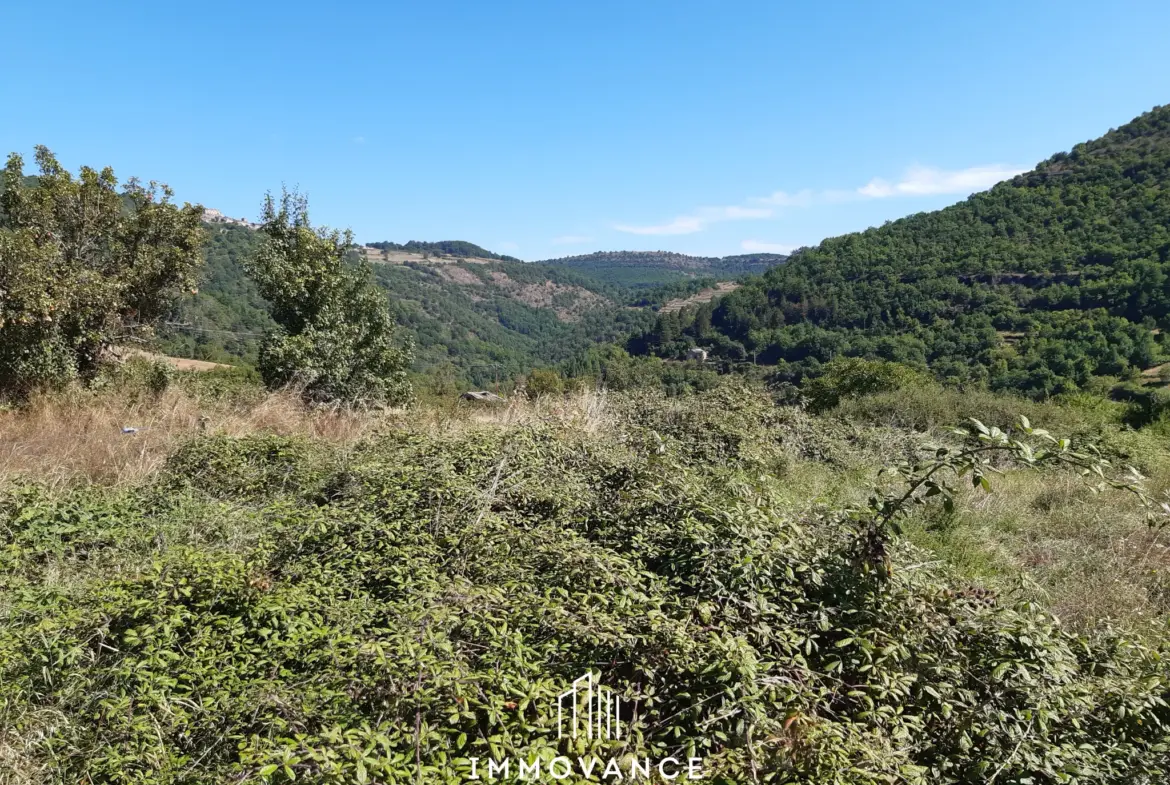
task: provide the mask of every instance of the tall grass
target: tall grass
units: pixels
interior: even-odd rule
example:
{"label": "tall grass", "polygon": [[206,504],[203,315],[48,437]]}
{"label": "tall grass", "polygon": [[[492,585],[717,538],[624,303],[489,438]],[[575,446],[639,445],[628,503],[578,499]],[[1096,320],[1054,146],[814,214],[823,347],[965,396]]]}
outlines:
{"label": "tall grass", "polygon": [[202,379],[190,383],[176,384],[157,394],[132,387],[116,386],[94,392],[79,390],[37,397],[20,407],[0,410],[0,482],[27,477],[52,486],[84,481],[113,486],[134,485],[154,473],[181,442],[202,434],[222,434],[235,437],[254,434],[298,435],[337,444],[352,444],[385,428],[459,429],[480,424],[507,428],[544,421],[560,421],[593,433],[606,422],[607,394],[601,391],[587,391],[533,401],[517,396],[502,404],[485,406],[453,399],[418,409],[365,411],[305,405],[295,393],[246,390],[226,394],[202,389]]}

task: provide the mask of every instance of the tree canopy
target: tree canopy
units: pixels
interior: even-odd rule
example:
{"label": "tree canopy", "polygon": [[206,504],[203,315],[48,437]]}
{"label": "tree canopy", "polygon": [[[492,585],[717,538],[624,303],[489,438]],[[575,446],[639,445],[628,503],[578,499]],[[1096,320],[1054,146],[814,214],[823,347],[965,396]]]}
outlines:
{"label": "tree canopy", "polygon": [[311,227],[306,199],[286,190],[278,202],[270,196],[266,199],[262,230],[266,238],[249,261],[249,270],[261,294],[270,302],[277,328],[268,334],[260,348],[259,371],[269,386],[297,385],[308,400],[369,405],[404,403],[412,397],[406,375],[413,354],[409,342],[396,340],[393,317],[385,294],[372,283],[369,265],[345,259],[353,238],[347,233]]}
{"label": "tree canopy", "polygon": [[131,177],[120,190],[113,170],[83,167],[75,179],[43,145],[35,151],[40,175],[34,180],[24,177],[22,156],[11,154],[4,172],[0,216],[0,393],[20,396],[38,388],[60,386],[73,379],[92,379],[111,344],[133,340],[145,334],[182,293],[192,292],[202,258],[201,206],[176,206],[170,188],[153,181],[146,185]]}

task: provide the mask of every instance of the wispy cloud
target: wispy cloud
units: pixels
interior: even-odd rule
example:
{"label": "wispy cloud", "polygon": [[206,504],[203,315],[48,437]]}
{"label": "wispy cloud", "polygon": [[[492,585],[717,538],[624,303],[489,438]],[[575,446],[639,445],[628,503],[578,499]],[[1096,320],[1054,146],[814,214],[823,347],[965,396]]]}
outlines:
{"label": "wispy cloud", "polygon": [[[855,189],[802,190],[794,192],[776,191],[769,195],[749,198],[741,205],[700,208],[661,224],[645,225],[616,224],[613,228],[618,231],[638,235],[684,235],[698,233],[719,222],[772,218],[778,210],[840,204],[870,199],[952,194],[965,195],[986,189],[999,182],[1026,171],[1024,167],[996,164],[951,170],[922,166],[913,166],[895,183],[876,177],[865,185]],[[770,244],[743,241],[757,244],[760,248],[745,249],[763,252],[762,246]]]}
{"label": "wispy cloud", "polygon": [[812,205],[817,199],[817,194],[808,188],[795,193],[790,193],[783,191],[776,191],[768,196],[751,199],[751,203],[770,205],[781,207],[806,207]]}
{"label": "wispy cloud", "polygon": [[620,224],[613,226],[618,231],[639,235],[678,235],[691,234],[702,231],[712,224],[727,221],[767,218],[773,216],[773,210],[768,207],[758,207],[734,205],[728,206],[699,208],[690,214],[679,216],[668,223],[657,225],[646,225],[640,226]]}
{"label": "wispy cloud", "polygon": [[564,235],[553,238],[550,242],[554,245],[571,245],[582,244],[592,242],[594,238],[592,236],[578,235]]}
{"label": "wispy cloud", "polygon": [[358,135],[352,138],[352,143],[359,145],[364,145],[366,142],[366,137]]}
{"label": "wispy cloud", "polygon": [[989,188],[997,183],[1027,171],[1023,168],[1004,165],[990,165],[950,171],[929,167],[919,166],[911,167],[899,181],[893,183],[877,177],[856,191],[865,198],[885,198],[899,196],[915,196],[949,194],[969,194]]}
{"label": "wispy cloud", "polygon": [[789,254],[800,246],[789,244],[763,242],[754,240],[744,240],[741,244],[742,249],[748,252],[757,253],[766,253]]}
{"label": "wispy cloud", "polygon": [[519,250],[520,246],[516,242],[508,241],[502,241],[497,244],[497,246],[500,250],[507,251],[515,251]]}

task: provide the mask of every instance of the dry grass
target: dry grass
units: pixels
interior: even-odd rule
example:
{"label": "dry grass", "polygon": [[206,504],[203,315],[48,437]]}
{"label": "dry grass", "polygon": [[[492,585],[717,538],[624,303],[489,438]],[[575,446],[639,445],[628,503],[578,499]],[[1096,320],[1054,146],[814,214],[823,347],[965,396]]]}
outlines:
{"label": "dry grass", "polygon": [[234,404],[202,399],[176,388],[155,397],[130,397],[115,392],[98,394],[76,393],[39,398],[22,408],[0,412],[0,482],[23,476],[54,485],[82,480],[108,485],[135,484],[158,469],[172,450],[183,440],[202,433],[225,433],[231,435],[253,433],[302,434],[334,442],[355,442],[379,425],[380,416],[342,411],[308,409],[292,394],[279,393],[266,396],[253,405]]}
{"label": "dry grass", "polygon": [[[1064,472],[1013,471],[993,482],[993,493],[977,491],[965,494],[956,516],[949,520],[937,514],[918,517],[906,530],[911,540],[939,554],[964,573],[1004,592],[1028,582],[1024,594],[1040,598],[1057,616],[1075,628],[1110,619],[1134,626],[1156,622],[1170,613],[1170,539],[1167,532],[1148,526],[1144,509],[1132,495],[1118,490],[1093,495],[1081,477]],[[1162,478],[1152,478],[1152,491],[1164,487]]]}
{"label": "dry grass", "polygon": [[[157,470],[180,442],[206,432],[240,436],[252,433],[303,435],[338,444],[351,444],[382,429],[405,426],[444,430],[483,425],[503,427],[555,421],[594,433],[606,423],[606,394],[598,392],[585,392],[560,398],[531,401],[518,396],[499,406],[480,406],[457,401],[406,411],[369,412],[307,407],[292,393],[272,393],[252,403],[228,402],[201,398],[182,389],[170,389],[158,397],[132,396],[116,392],[95,394],[80,392],[38,398],[25,407],[0,412],[0,482],[29,477],[54,486],[82,480],[112,486],[136,484]],[[132,433],[123,433],[124,427],[137,429]]]}

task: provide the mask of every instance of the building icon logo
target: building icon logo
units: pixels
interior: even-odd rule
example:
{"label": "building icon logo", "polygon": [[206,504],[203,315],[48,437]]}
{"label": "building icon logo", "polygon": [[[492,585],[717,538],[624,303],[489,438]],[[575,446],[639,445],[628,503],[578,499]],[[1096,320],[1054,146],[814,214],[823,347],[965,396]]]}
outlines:
{"label": "building icon logo", "polygon": [[[623,781],[654,782],[698,781],[705,779],[701,757],[680,758],[671,756],[656,759],[628,748],[625,755],[596,754],[606,748],[634,747],[628,741],[623,745],[598,745],[566,744],[562,746],[578,749],[576,754],[563,754],[549,759],[538,754],[525,758],[508,756],[485,758],[469,756],[467,782],[505,782],[558,783],[572,777],[573,782]],[[572,682],[570,688],[556,697],[558,740],[614,741],[622,738],[637,739],[637,700],[632,698],[624,699],[613,690],[596,682],[593,672],[588,671]],[[626,722],[622,721],[622,711],[626,713]]]}
{"label": "building icon logo", "polygon": [[558,724],[558,738],[577,738],[582,735],[591,740],[613,740],[622,738],[621,713],[622,698],[608,688],[595,683],[592,672],[587,672],[572,682],[570,688],[557,697]]}

